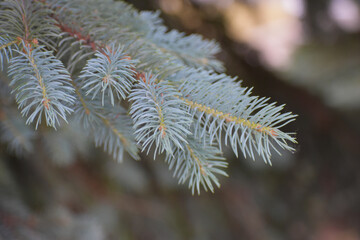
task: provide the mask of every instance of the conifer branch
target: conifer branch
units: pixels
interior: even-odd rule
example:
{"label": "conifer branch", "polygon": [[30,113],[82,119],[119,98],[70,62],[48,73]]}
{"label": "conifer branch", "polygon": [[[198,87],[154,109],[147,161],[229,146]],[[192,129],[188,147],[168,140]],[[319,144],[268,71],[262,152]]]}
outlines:
{"label": "conifer branch", "polygon": [[[187,181],[192,191],[200,192],[201,186],[212,191],[219,183],[217,176],[226,174],[223,170],[227,165],[221,155],[222,134],[235,153],[241,152],[253,159],[260,157],[268,164],[274,151],[280,153],[279,149],[294,150],[289,144],[296,142],[292,134],[283,132],[281,128],[295,119],[293,113],[282,113],[283,106],[277,106],[266,98],[251,96],[251,89],[241,87],[235,78],[216,73],[224,70],[222,64],[214,56],[221,50],[217,42],[206,40],[197,35],[188,35],[165,27],[157,12],[139,12],[130,5],[121,1],[103,0],[100,5],[98,0],[6,0],[0,3],[0,58],[2,67],[9,63],[8,75],[12,78],[10,82],[22,115],[28,116],[26,123],[36,122],[36,128],[44,117],[48,125],[55,127],[72,112],[79,122],[94,139],[96,146],[101,146],[118,161],[122,160],[125,151],[138,160],[138,146],[142,151],[154,149],[154,156],[165,152],[167,161],[182,184]],[[129,113],[122,107],[130,104]],[[55,57],[49,49],[55,50]]]}
{"label": "conifer branch", "polygon": [[99,51],[95,54],[96,58],[90,59],[80,75],[80,78],[84,79],[85,83],[82,88],[86,89],[86,94],[92,94],[94,99],[100,91],[102,96],[102,105],[104,105],[105,93],[109,96],[111,104],[114,105],[115,101],[114,94],[117,100],[125,99],[135,80],[133,76],[135,71],[133,70],[135,61],[131,60],[127,55],[123,53],[123,48],[112,44]]}
{"label": "conifer branch", "polygon": [[[192,94],[197,98],[202,98],[201,95],[206,96],[207,89],[215,89],[217,85],[224,89],[222,96],[224,99],[227,95],[231,96],[231,94],[227,94],[227,90],[232,91],[234,96],[239,96],[243,95],[241,99],[229,99],[229,102],[234,102],[236,107],[241,102],[243,106],[237,110],[244,109],[245,111],[247,105],[243,103],[249,104],[248,113],[242,117],[230,114],[232,110],[227,113],[216,108],[212,108],[203,104],[181,97],[179,98],[192,109],[199,111],[206,115],[215,118],[212,122],[208,117],[205,123],[200,115],[197,117],[198,126],[195,130],[199,136],[204,136],[206,131],[210,131],[210,143],[216,138],[219,143],[221,140],[221,131],[226,129],[226,143],[229,141],[235,153],[238,154],[238,145],[245,156],[249,155],[254,159],[256,158],[253,149],[255,148],[258,153],[264,160],[270,164],[271,148],[278,152],[277,147],[270,142],[268,137],[261,137],[256,141],[254,137],[264,134],[275,140],[275,142],[282,148],[292,150],[292,148],[286,144],[286,141],[296,142],[291,136],[282,132],[277,128],[262,124],[258,121],[252,121],[248,120],[255,117],[249,112],[254,112],[259,108],[264,106],[264,99],[256,100],[256,98],[248,96],[250,92],[231,83],[235,80],[229,78],[225,75],[217,75],[213,73],[205,71],[189,70],[185,69],[177,72],[175,75],[170,77],[171,82],[179,89],[182,96],[188,96],[191,90],[186,91],[182,90],[193,86],[192,82],[204,83],[196,87],[205,91],[201,94],[198,91]],[[286,116],[281,114],[282,120],[289,120],[285,124],[294,120],[294,115],[288,114]],[[93,42],[88,37],[86,43],[93,48],[95,46],[101,49],[100,45]],[[159,129],[165,129],[164,125],[160,122]],[[253,141],[258,142],[260,146],[256,146]],[[208,79],[205,82],[198,79]],[[138,70],[137,75],[142,74]],[[129,55],[127,59],[132,59]],[[189,85],[184,88],[184,84]],[[278,107],[275,112],[280,110]],[[219,97],[213,97],[214,100]],[[259,120],[261,118],[254,116]],[[76,35],[82,36],[80,33]],[[181,78],[181,82],[180,80],[175,78]],[[224,88],[224,83],[227,88]]]}
{"label": "conifer branch", "polygon": [[41,121],[43,113],[45,116],[46,124],[55,128],[60,123],[58,117],[66,121],[66,115],[73,111],[70,106],[74,103],[73,90],[70,84],[70,79],[69,74],[63,66],[61,62],[54,57],[49,51],[45,51],[43,47],[39,47],[34,49],[23,41],[23,51],[17,51],[19,56],[12,58],[10,62],[9,70],[9,74],[12,78],[10,85],[15,93],[16,100],[22,110],[21,113],[25,116],[30,115],[27,120],[27,124],[31,123],[36,120],[36,129]]}
{"label": "conifer branch", "polygon": [[195,121],[195,135],[205,140],[205,136],[209,133],[210,143],[214,141],[221,142],[221,137],[222,131],[225,131],[225,144],[230,143],[235,154],[238,154],[238,149],[242,152],[244,156],[250,155],[252,159],[256,159],[254,152],[260,156],[267,163],[271,164],[270,158],[273,150],[280,154],[278,148],[281,148],[292,151],[294,149],[286,143],[289,142],[296,142],[294,138],[290,134],[282,132],[280,128],[294,120],[296,116],[290,113],[280,113],[284,106],[277,106],[273,103],[267,103],[268,99],[251,96],[251,90],[243,88],[231,78],[223,74],[217,74],[209,71],[190,69],[184,69],[169,78],[173,84],[179,86],[178,88],[182,95],[182,99],[189,107],[192,111],[192,114]]}
{"label": "conifer branch", "polygon": [[227,167],[227,163],[223,157],[221,157],[221,151],[215,146],[213,146],[208,143],[205,145],[201,142],[197,140],[192,136],[188,136],[188,143],[183,150],[179,149],[175,150],[173,155],[168,155],[165,161],[169,163],[169,168],[174,170],[174,175],[179,179],[179,183],[184,183],[188,181],[188,187],[191,188],[193,195],[195,191],[199,194],[201,185],[207,192],[208,188],[212,193],[214,190],[214,185],[218,187],[221,186],[217,177],[218,175],[227,176],[226,172],[223,169]]}
{"label": "conifer branch", "polygon": [[77,96],[78,97],[80,102],[82,106],[85,111],[85,114],[88,115],[90,114],[90,111],[85,101],[78,88],[73,80],[71,82],[73,87],[74,87],[75,92]]}
{"label": "conifer branch", "polygon": [[139,159],[138,153],[138,149],[134,141],[133,137],[133,133],[130,122],[130,118],[122,111],[115,116],[105,117],[99,116],[106,128],[99,126],[94,130],[95,143],[97,147],[98,146],[102,145],[105,151],[112,155],[114,159],[120,162],[123,160],[124,151],[126,150],[130,155],[133,159]]}
{"label": "conifer branch", "polygon": [[197,156],[195,154],[193,149],[188,145],[186,145],[188,152],[189,150],[190,156],[193,160],[194,159],[198,167],[199,171],[202,176],[206,176],[206,174],[203,166],[201,162]]}
{"label": "conifer branch", "polygon": [[155,143],[155,154],[165,151],[171,155],[173,152],[174,147],[182,149],[187,142],[185,137],[190,133],[189,129],[191,121],[190,116],[187,112],[182,102],[177,98],[178,94],[172,87],[164,82],[157,82],[157,76],[150,73],[142,77],[135,86],[129,96],[132,105],[130,111],[134,124],[136,139],[139,143],[142,143],[143,149],[148,149],[148,153],[153,144]]}
{"label": "conifer branch", "polygon": [[124,151],[128,152],[131,157],[135,159],[139,159],[137,146],[135,142],[133,130],[131,124],[131,119],[126,114],[124,108],[117,106],[111,108],[107,107],[103,107],[100,103],[99,99],[89,99],[85,94],[77,85],[81,85],[81,81],[79,79],[76,81],[72,80],[72,83],[79,101],[75,109],[79,122],[83,124],[85,129],[93,136],[96,146],[103,146],[104,150],[114,157],[113,158],[119,162],[123,161]]}
{"label": "conifer branch", "polygon": [[146,37],[152,42],[154,47],[158,48],[161,52],[169,54],[176,57],[181,63],[186,65],[190,67],[202,67],[209,70],[212,69],[221,72],[225,69],[224,68],[221,62],[215,59],[215,55],[220,52],[220,47],[216,42],[212,41],[204,40],[201,36],[194,34],[187,36],[183,33],[173,30],[169,31],[165,26],[155,26],[153,30],[148,33]]}
{"label": "conifer branch", "polygon": [[36,1],[28,0],[7,0],[0,3],[0,23],[1,27],[0,32],[0,36],[4,34],[8,35],[11,39],[15,39],[19,38],[28,43],[35,39],[37,39],[39,43],[53,49],[55,48],[52,38],[55,38],[59,36],[59,30],[55,24],[56,22],[51,16],[53,13],[52,9],[48,8],[44,8],[42,4]]}
{"label": "conifer branch", "polygon": [[182,100],[191,108],[204,113],[213,117],[223,120],[228,123],[231,122],[237,124],[243,125],[243,126],[256,131],[270,135],[274,137],[278,136],[277,130],[273,128],[267,126],[263,126],[257,123],[253,122],[250,121],[246,119],[233,116],[232,115],[228,113],[224,113],[218,110],[189,100],[182,97],[180,99]]}
{"label": "conifer branch", "polygon": [[118,137],[124,146],[127,146],[128,144],[128,143],[126,139],[123,134],[120,133],[109,121],[109,120],[103,117],[100,117],[102,121],[103,121],[105,125],[109,127],[114,134]]}

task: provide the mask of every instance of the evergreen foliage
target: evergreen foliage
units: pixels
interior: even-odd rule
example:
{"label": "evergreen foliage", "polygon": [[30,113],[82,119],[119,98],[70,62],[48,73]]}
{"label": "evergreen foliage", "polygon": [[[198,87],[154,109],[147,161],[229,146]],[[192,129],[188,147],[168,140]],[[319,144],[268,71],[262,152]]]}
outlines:
{"label": "evergreen foliage", "polygon": [[[158,12],[138,11],[125,2],[89,0],[5,0],[0,3],[0,43],[1,89],[7,89],[10,85],[12,95],[1,95],[1,139],[14,148],[31,151],[31,140],[36,132],[41,135],[41,130],[33,131],[29,125],[36,129],[44,122],[51,127],[60,129],[68,122],[72,124],[74,118],[95,142],[118,161],[122,161],[125,152],[138,160],[138,150],[154,153],[154,159],[164,152],[165,160],[181,183],[187,182],[192,191],[200,192],[200,185],[206,190],[214,191],[214,185],[219,186],[218,175],[225,175],[226,161],[221,155],[222,143],[229,144],[236,154],[240,153],[253,159],[260,158],[271,165],[270,157],[274,151],[280,153],[280,149],[293,150],[289,143],[296,143],[293,134],[283,132],[281,128],[295,119],[295,115],[281,112],[283,107],[269,102],[269,99],[252,96],[251,89],[242,87],[239,81],[223,73],[223,64],[214,57],[221,50],[217,42],[206,40],[198,35],[189,35],[164,27]],[[5,98],[14,98],[21,113],[26,119],[26,126],[19,120],[23,130],[6,124],[14,112],[14,104],[9,104]]]}

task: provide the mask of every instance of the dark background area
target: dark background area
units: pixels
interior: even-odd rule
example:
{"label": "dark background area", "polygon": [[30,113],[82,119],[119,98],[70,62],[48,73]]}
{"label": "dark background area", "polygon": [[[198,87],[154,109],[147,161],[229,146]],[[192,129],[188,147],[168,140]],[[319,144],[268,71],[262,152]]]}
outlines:
{"label": "dark background area", "polygon": [[281,104],[286,103],[286,109],[299,115],[295,122],[286,126],[286,130],[297,133],[298,143],[296,153],[274,158],[272,168],[260,161],[254,161],[240,157],[236,159],[230,152],[225,152],[229,165],[229,178],[221,179],[222,186],[213,193],[203,193],[199,196],[192,196],[186,186],[179,186],[161,160],[153,161],[144,156],[139,163],[129,159],[120,165],[107,159],[100,151],[95,151],[73,163],[60,167],[48,160],[45,153],[39,157],[27,156],[22,159],[1,151],[0,172],[0,239],[238,239],[283,239],[352,240],[360,239],[360,20],[360,1],[344,0],[249,0],[245,1],[225,0],[127,0],[141,10],[161,10],[166,26],[190,33],[199,33],[208,38],[214,38],[221,44],[222,50],[218,57],[225,63],[228,75],[239,76],[244,86],[254,86],[254,94],[268,97]]}

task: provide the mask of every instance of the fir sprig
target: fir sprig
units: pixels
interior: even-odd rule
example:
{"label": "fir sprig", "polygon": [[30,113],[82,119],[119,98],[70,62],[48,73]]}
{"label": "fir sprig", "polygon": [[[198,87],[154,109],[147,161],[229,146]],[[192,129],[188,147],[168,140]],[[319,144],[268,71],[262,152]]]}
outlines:
{"label": "fir sprig", "polygon": [[24,42],[29,42],[35,39],[41,44],[54,49],[55,47],[55,43],[53,39],[59,37],[59,29],[56,25],[56,20],[51,17],[53,10],[49,8],[44,8],[40,1],[20,0],[7,0],[0,3],[0,35],[5,34],[14,40],[21,38]]}
{"label": "fir sprig", "polygon": [[169,163],[169,168],[174,170],[174,175],[179,179],[179,183],[183,184],[188,181],[188,186],[194,195],[195,190],[199,195],[201,186],[207,191],[208,189],[212,192],[214,192],[214,186],[221,187],[217,176],[220,175],[227,176],[226,172],[222,169],[227,168],[227,163],[223,157],[221,151],[215,146],[209,144],[205,145],[201,142],[193,137],[189,137],[185,149],[176,149],[173,155],[167,155],[166,159],[165,161]]}
{"label": "fir sprig", "polygon": [[10,85],[12,86],[15,97],[23,116],[28,116],[26,123],[36,122],[36,129],[41,122],[43,116],[45,116],[46,124],[55,128],[60,123],[60,119],[67,121],[67,115],[74,111],[70,108],[75,99],[73,95],[74,90],[70,83],[70,76],[60,61],[54,57],[50,51],[47,51],[41,46],[34,49],[23,41],[23,51],[17,51],[18,55],[11,59],[9,66],[9,75],[12,79]]}
{"label": "fir sprig", "polygon": [[129,97],[132,104],[130,111],[131,116],[134,122],[136,140],[143,146],[141,148],[150,150],[153,145],[155,145],[155,154],[160,153],[164,151],[168,154],[172,155],[174,148],[184,149],[184,145],[187,143],[186,136],[190,133],[189,129],[191,122],[190,116],[186,110],[184,103],[177,97],[179,95],[176,90],[169,85],[162,81],[158,83],[157,76],[150,73],[140,77],[138,82],[133,89]]}
{"label": "fir sprig", "polygon": [[[290,151],[295,150],[286,143],[289,141],[295,143],[295,139],[290,134],[282,132],[280,128],[294,120],[296,116],[290,113],[280,113],[284,106],[276,106],[275,103],[268,103],[269,99],[251,96],[251,89],[244,88],[232,78],[225,75],[202,70],[186,69],[179,72],[171,77],[172,82],[178,84],[184,100],[191,110],[195,123],[195,134],[201,138],[205,138],[209,133],[210,143],[215,139],[221,143],[221,134],[225,130],[225,144],[229,143],[237,156],[240,149],[245,157],[249,156],[254,160],[257,153],[267,163],[271,164],[270,158],[273,150],[278,152],[279,147]],[[200,81],[197,79],[207,79],[207,81]]]}
{"label": "fir sprig", "polygon": [[90,59],[87,63],[80,76],[85,83],[82,88],[86,90],[86,95],[91,94],[94,99],[97,94],[101,93],[102,105],[104,105],[104,99],[107,94],[111,103],[113,106],[116,100],[125,99],[131,88],[135,80],[133,76],[135,72],[133,69],[136,62],[130,59],[123,51],[123,47],[112,44],[102,49],[95,54],[96,58]]}
{"label": "fir sprig", "polygon": [[[229,144],[237,155],[239,151],[253,159],[260,158],[271,164],[271,155],[281,149],[293,151],[291,144],[296,142],[292,133],[284,133],[281,128],[295,119],[295,114],[282,112],[283,106],[278,106],[267,99],[251,95],[251,89],[243,88],[236,78],[216,73],[224,70],[222,64],[215,56],[221,49],[215,41],[204,39],[198,35],[188,35],[165,27],[158,12],[140,12],[125,2],[90,0],[5,0],[0,5],[0,69],[9,63],[8,75],[11,79],[10,84],[22,114],[27,117],[27,124],[34,122],[36,129],[44,118],[48,126],[57,127],[62,119],[66,121],[74,108],[74,116],[83,127],[84,132],[91,136],[97,146],[101,146],[118,161],[122,160],[125,152],[138,160],[138,150],[149,152],[154,149],[154,158],[164,152],[168,163],[181,183],[188,183],[193,192],[200,192],[200,188],[213,191],[215,186],[219,186],[218,175],[225,175],[226,161],[221,157],[222,143]],[[124,108],[129,106],[129,112]]]}
{"label": "fir sprig", "polygon": [[96,146],[102,146],[106,152],[113,156],[113,158],[119,162],[122,162],[125,150],[133,159],[139,159],[138,152],[138,148],[134,138],[134,131],[132,126],[130,117],[126,113],[125,109],[118,105],[114,106],[111,106],[109,100],[105,101],[105,106],[102,105],[102,102],[99,97],[92,99],[85,94],[84,90],[80,89],[82,82],[79,78],[75,81],[72,81],[78,100],[75,107],[75,113],[80,124],[84,126],[84,130],[94,139]]}

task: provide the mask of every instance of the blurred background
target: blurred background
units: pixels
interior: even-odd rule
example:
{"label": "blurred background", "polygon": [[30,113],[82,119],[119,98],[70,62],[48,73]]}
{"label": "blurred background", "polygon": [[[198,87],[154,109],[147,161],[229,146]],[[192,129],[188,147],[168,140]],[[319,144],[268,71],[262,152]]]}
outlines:
{"label": "blurred background", "polygon": [[[128,158],[121,165],[112,161],[98,149],[89,153],[86,143],[78,146],[66,146],[67,142],[56,137],[58,133],[49,132],[43,140],[36,143],[45,150],[35,156],[20,158],[0,150],[0,239],[78,239],[82,240],[123,239],[243,239],[254,240],[269,239],[360,240],[360,0],[128,0],[141,10],[161,10],[166,26],[190,33],[199,33],[220,43],[223,50],[218,56],[225,64],[228,74],[240,77],[243,86],[254,86],[254,94],[268,97],[281,104],[286,103],[286,109],[299,115],[297,121],[286,127],[287,131],[297,133],[298,144],[296,153],[274,158],[272,168],[260,161],[252,161],[241,157],[237,159],[229,151],[224,153],[229,161],[229,178],[221,179],[222,186],[213,194],[204,192],[199,196],[193,196],[186,186],[179,186],[163,161],[152,161],[144,155],[139,163]],[[64,139],[74,138],[73,129],[64,129],[61,133]],[[74,156],[64,149],[77,148]]]}

